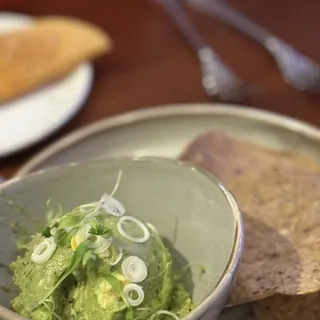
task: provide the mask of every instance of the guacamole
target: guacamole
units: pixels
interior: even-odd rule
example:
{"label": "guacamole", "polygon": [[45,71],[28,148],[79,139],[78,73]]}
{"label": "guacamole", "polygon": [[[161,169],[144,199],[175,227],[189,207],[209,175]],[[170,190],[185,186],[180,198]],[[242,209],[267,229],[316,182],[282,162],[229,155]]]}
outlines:
{"label": "guacamole", "polygon": [[20,314],[34,320],[68,319],[81,320],[101,320],[122,319],[127,320],[165,318],[181,318],[191,311],[194,305],[189,294],[181,283],[175,280],[172,268],[172,256],[163,243],[155,228],[128,214],[121,202],[106,194],[99,202],[83,205],[60,217],[52,220],[38,233],[32,236],[31,241],[27,244],[25,254],[11,264],[15,282],[19,289],[19,294],[12,302],[13,308]]}

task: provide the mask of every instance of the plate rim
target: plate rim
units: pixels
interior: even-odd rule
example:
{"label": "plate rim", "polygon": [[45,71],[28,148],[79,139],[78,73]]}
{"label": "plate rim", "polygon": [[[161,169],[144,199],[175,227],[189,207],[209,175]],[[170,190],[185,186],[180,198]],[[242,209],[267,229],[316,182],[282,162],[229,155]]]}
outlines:
{"label": "plate rim", "polygon": [[[91,92],[93,87],[94,77],[94,69],[92,63],[88,62],[84,62],[76,67],[70,74],[76,70],[81,69],[85,72],[87,85],[83,91],[79,93],[78,97],[79,99],[79,103],[74,104],[70,113],[65,117],[60,119],[57,124],[52,127],[48,126],[41,136],[35,136],[27,142],[14,145],[9,149],[0,152],[0,159],[16,154],[34,145],[39,142],[44,140],[56,132],[60,129],[72,119],[73,119],[78,112],[83,108],[86,103]],[[2,11],[0,14],[0,19],[3,17],[11,17],[19,19],[24,19],[31,22],[37,17],[19,12],[6,11]]]}
{"label": "plate rim", "polygon": [[315,126],[288,116],[247,106],[216,103],[179,103],[175,104],[157,105],[157,106],[120,113],[104,119],[93,122],[77,129],[61,137],[56,141],[50,144],[30,159],[15,173],[13,177],[21,177],[33,171],[42,163],[54,155],[66,149],[76,143],[94,134],[113,128],[134,123],[143,120],[157,119],[163,117],[185,115],[206,115],[225,114],[245,117],[249,119],[256,119],[263,122],[283,127],[288,130],[293,131],[313,139],[320,141],[320,129]]}

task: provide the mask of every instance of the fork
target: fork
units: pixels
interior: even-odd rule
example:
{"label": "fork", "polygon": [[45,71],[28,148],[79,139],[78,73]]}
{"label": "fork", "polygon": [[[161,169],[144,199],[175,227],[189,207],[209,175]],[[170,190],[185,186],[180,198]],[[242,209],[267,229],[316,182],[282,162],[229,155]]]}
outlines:
{"label": "fork", "polygon": [[291,46],[281,40],[231,7],[226,3],[219,0],[187,0],[191,6],[206,14],[212,15],[252,38],[262,45],[274,58],[285,81],[296,89],[300,91],[319,92],[320,88],[320,68],[315,62],[296,50]]}
{"label": "fork", "polygon": [[214,50],[209,45],[206,41],[193,25],[179,0],[151,0],[161,6],[192,47],[196,52],[200,63],[202,75],[202,84],[208,96],[215,96],[224,101],[236,101],[244,99],[250,92],[247,87],[244,86],[242,82],[222,60]]}

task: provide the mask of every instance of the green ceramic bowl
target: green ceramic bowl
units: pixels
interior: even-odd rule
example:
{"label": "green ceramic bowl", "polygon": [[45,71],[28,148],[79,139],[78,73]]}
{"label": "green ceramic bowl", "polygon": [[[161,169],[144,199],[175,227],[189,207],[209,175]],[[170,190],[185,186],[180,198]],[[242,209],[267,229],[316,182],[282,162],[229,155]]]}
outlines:
{"label": "green ceramic bowl", "polygon": [[[227,300],[242,250],[243,230],[239,209],[233,197],[216,178],[187,164],[164,159],[148,158],[132,159],[123,158],[114,160],[97,161],[78,164],[73,164],[32,174],[24,178],[12,180],[1,185],[2,193],[0,197],[0,260],[1,266],[8,264],[16,258],[15,238],[9,223],[16,220],[30,232],[36,231],[34,222],[45,222],[47,200],[52,198],[52,203],[62,206],[65,211],[85,203],[96,201],[105,192],[110,192],[113,188],[120,168],[124,172],[116,195],[134,215],[146,222],[152,223],[163,237],[171,250],[177,268],[182,268],[190,263],[193,269],[185,280],[188,288],[192,293],[194,300],[200,304],[186,319],[216,319]],[[11,275],[5,267],[0,267],[0,306],[0,318],[7,320],[15,320],[22,319],[15,313],[7,310],[10,306],[10,301],[15,293]],[[205,266],[206,273],[200,277],[199,266]]]}

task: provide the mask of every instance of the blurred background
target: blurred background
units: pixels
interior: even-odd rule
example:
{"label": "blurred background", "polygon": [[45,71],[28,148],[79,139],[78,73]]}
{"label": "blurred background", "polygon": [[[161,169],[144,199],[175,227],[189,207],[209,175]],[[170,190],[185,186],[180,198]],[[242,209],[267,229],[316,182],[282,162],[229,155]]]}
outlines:
{"label": "blurred background", "polygon": [[[201,82],[201,74],[197,56],[161,7],[153,1],[145,0],[53,0],[0,0],[0,8],[2,12],[21,13],[36,17],[43,17],[47,15],[60,15],[76,17],[100,27],[110,36],[114,43],[113,51],[98,58],[93,62],[94,74],[92,90],[80,111],[63,126],[54,131],[43,140],[20,151],[2,157],[0,161],[0,175],[6,178],[11,177],[24,162],[48,145],[74,130],[96,121],[121,113],[153,106],[161,107],[166,104],[204,102],[219,102],[220,98],[207,96]],[[320,95],[296,91],[284,81],[274,60],[260,45],[242,34],[208,15],[203,14],[187,5],[186,10],[193,24],[224,61],[244,83],[254,85],[257,89],[239,103],[291,116],[315,125],[320,125]],[[316,62],[320,62],[320,44],[318,40],[320,5],[319,0],[307,0],[303,1],[293,0],[225,0],[234,8],[241,12]]]}

